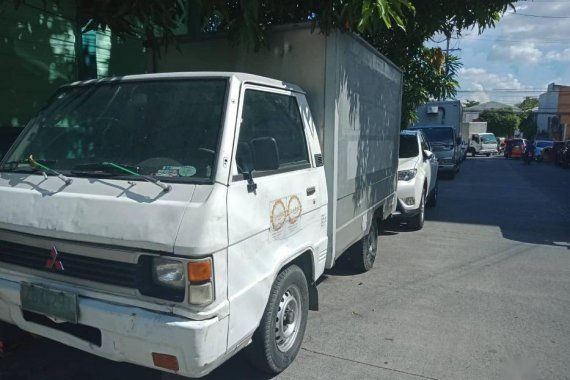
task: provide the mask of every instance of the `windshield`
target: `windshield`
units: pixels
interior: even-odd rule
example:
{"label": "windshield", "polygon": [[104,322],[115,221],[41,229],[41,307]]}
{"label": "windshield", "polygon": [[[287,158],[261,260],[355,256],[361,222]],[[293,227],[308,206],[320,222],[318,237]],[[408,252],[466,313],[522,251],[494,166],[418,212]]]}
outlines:
{"label": "windshield", "polygon": [[50,168],[69,175],[81,168],[109,162],[131,167],[136,173],[160,177],[166,180],[190,181],[211,179],[225,102],[226,79],[177,79],[167,80],[111,82],[69,87],[57,94],[52,101],[32,122],[21,142],[5,160],[12,164],[3,166],[2,170],[26,170],[26,164],[17,164],[28,159],[32,155],[35,160],[47,162]]}
{"label": "windshield", "polygon": [[551,146],[553,146],[553,141],[538,141],[536,144],[537,147],[539,148],[543,148]]}
{"label": "windshield", "polygon": [[453,129],[445,127],[434,127],[430,128],[421,128],[421,129],[427,137],[429,141],[432,145],[437,144],[450,145],[454,145],[453,136]]}
{"label": "windshield", "polygon": [[417,138],[415,135],[400,135],[400,139],[399,158],[408,158],[415,157],[419,155],[419,150]]}
{"label": "windshield", "polygon": [[487,144],[497,144],[497,141],[495,136],[491,134],[487,135],[480,135],[481,141],[482,143]]}

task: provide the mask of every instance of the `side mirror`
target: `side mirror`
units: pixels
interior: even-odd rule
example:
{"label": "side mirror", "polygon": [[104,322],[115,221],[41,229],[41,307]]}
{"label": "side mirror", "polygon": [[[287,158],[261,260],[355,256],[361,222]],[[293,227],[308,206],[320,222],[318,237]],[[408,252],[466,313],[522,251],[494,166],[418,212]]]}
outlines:
{"label": "side mirror", "polygon": [[423,154],[425,159],[431,159],[433,157],[433,153],[431,151],[427,150],[423,150]]}
{"label": "side mirror", "polygon": [[253,152],[253,169],[257,171],[274,170],[279,169],[279,156],[277,144],[275,139],[271,137],[261,137],[251,140],[251,145]]}

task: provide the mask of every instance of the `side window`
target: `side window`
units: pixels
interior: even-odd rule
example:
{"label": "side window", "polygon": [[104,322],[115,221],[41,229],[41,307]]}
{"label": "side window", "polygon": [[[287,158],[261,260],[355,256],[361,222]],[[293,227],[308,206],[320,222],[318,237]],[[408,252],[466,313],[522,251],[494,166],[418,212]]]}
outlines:
{"label": "side window", "polygon": [[236,159],[239,173],[247,172],[253,165],[251,142],[254,138],[271,137],[275,139],[279,154],[279,164],[280,168],[294,167],[299,165],[306,166],[309,162],[307,146],[301,117],[296,99],[292,96],[272,93],[255,90],[246,90],[244,100],[242,116],[242,121],[236,154]]}

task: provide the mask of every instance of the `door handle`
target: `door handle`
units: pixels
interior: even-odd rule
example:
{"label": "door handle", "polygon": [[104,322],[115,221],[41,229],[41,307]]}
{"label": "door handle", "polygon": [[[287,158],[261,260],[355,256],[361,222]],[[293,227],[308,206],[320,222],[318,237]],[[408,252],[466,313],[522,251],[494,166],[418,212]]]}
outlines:
{"label": "door handle", "polygon": [[310,196],[316,193],[316,187],[312,186],[313,187],[308,187],[306,190],[307,197],[308,196]]}

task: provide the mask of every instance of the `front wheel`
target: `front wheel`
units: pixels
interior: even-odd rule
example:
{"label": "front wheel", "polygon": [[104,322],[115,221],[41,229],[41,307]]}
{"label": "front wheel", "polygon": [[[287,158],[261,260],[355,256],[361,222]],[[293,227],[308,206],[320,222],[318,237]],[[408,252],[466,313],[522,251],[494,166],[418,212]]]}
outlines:
{"label": "front wheel", "polygon": [[371,224],[368,234],[358,243],[351,248],[351,262],[355,270],[359,272],[366,272],[373,268],[377,252],[378,234],[378,230],[376,222],[374,220]]}
{"label": "front wheel", "polygon": [[486,157],[490,157],[490,153],[486,153],[485,155]]}
{"label": "front wheel", "polygon": [[273,374],[281,372],[291,364],[299,352],[305,331],[308,315],[308,306],[309,300],[307,280],[302,270],[297,265],[291,265],[282,271],[277,277],[272,287],[269,299],[260,324],[253,336],[251,345],[247,348],[246,353],[251,364],[262,371]]}

